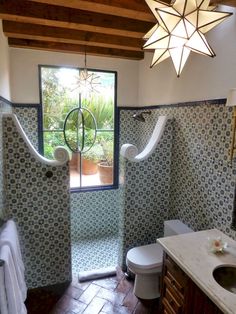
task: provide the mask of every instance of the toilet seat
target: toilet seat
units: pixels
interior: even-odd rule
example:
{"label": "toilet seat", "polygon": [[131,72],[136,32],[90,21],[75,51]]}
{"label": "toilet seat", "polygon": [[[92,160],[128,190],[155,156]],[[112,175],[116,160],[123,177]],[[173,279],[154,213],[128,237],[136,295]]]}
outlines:
{"label": "toilet seat", "polygon": [[133,248],[127,252],[127,263],[128,267],[133,267],[141,270],[141,269],[145,270],[150,269],[157,268],[162,266],[163,256],[163,250],[161,246],[157,243],[152,244]]}
{"label": "toilet seat", "polygon": [[[163,248],[157,243],[147,245],[130,249],[127,253],[126,260],[126,264],[128,268],[135,276],[134,290],[134,294],[139,298],[144,299],[154,299],[160,297],[160,286],[159,282],[162,269],[163,257]],[[185,225],[179,220],[170,220],[164,222],[164,236],[171,236],[180,234],[188,232],[194,232],[189,227]]]}

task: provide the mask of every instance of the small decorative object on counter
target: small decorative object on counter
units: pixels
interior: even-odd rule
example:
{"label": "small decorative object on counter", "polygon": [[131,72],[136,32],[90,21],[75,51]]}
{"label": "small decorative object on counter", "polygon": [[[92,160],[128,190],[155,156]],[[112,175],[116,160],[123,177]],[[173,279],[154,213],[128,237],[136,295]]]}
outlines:
{"label": "small decorative object on counter", "polygon": [[224,251],[224,249],[226,249],[228,245],[227,246],[227,242],[222,241],[222,238],[220,237],[216,237],[218,238],[208,238],[209,244],[209,248],[211,252],[216,253],[223,253]]}

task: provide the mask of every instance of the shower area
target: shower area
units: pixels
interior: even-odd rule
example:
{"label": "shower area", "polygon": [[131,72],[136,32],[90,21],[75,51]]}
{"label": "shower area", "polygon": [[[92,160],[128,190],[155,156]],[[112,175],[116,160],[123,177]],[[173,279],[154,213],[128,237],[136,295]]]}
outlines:
{"label": "shower area", "polygon": [[72,253],[72,273],[74,277],[85,271],[95,271],[103,269],[108,269],[115,268],[118,264],[119,240],[120,195],[121,193],[118,188],[114,190],[110,190],[76,193],[71,194],[71,231]]}
{"label": "shower area", "polygon": [[47,158],[52,159],[52,155],[56,146],[63,146],[69,151],[71,159],[69,165],[70,178],[71,250],[72,272],[73,276],[77,276],[84,272],[93,271],[110,268],[115,269],[118,263],[118,237],[120,210],[120,191],[118,187],[118,137],[115,133],[117,129],[116,104],[116,72],[87,69],[86,64],[86,53],[85,56],[85,68],[76,68],[49,66],[39,66],[43,123],[41,132],[43,145],[41,151]]}
{"label": "shower area", "polygon": [[[133,240],[143,234],[143,243],[147,243],[150,236],[145,227],[144,230],[137,230],[137,226],[142,226],[141,221],[146,219],[145,215],[153,208],[147,208],[140,199],[144,197],[142,183],[135,185],[136,180],[132,181],[133,176],[139,180],[139,176],[146,170],[150,180],[154,179],[154,175],[150,170],[150,164],[147,160],[147,156],[138,162],[129,161],[126,157],[120,155],[122,145],[126,143],[131,143],[136,146],[139,153],[145,148],[154,128],[158,117],[151,117],[151,111],[137,111],[123,110],[119,110],[119,124],[120,128],[119,139],[119,150],[117,151],[119,162],[119,185],[118,189],[82,192],[78,193],[71,193],[71,230],[72,252],[72,273],[74,277],[83,276],[83,272],[92,274],[102,270],[106,273],[113,269],[118,265],[125,267],[125,257],[127,250],[131,247],[141,243]],[[156,221],[153,224],[153,235],[156,235]],[[142,139],[140,130],[145,127],[145,134]],[[147,116],[152,123],[144,123]],[[139,221],[138,225],[132,223],[137,221],[137,212]],[[153,162],[156,166],[155,156],[152,156]],[[157,132],[153,136],[157,138]],[[149,204],[149,199],[145,201]],[[147,226],[151,226],[149,221]],[[140,165],[142,170],[140,173]]]}
{"label": "shower area", "polygon": [[[158,113],[153,113],[149,110],[129,110],[120,108],[119,113],[119,155],[119,189],[71,193],[71,230],[72,252],[72,273],[74,278],[84,272],[93,274],[100,270],[108,271],[118,265],[125,269],[125,257],[128,250],[132,247],[155,242],[156,237],[162,234],[162,228],[163,222],[166,217],[166,210],[169,206],[165,203],[169,197],[169,186],[170,182],[168,172],[170,168],[171,128],[166,116],[160,117]],[[159,198],[156,194],[156,181],[161,188]],[[168,169],[167,173],[163,176],[163,168]],[[136,158],[133,153],[134,148],[136,152]],[[129,153],[135,158],[129,158]]]}
{"label": "shower area", "polygon": [[[150,160],[154,159],[151,168],[146,156],[138,162],[129,161],[125,156],[120,155],[122,145],[126,143],[132,143],[137,149],[140,153],[145,148],[157,121],[157,117],[151,117],[151,111],[134,111],[119,109],[119,148],[117,152],[119,175],[119,185],[117,189],[71,193],[71,230],[72,252],[72,276],[80,278],[90,274],[104,273],[108,273],[118,265],[125,267],[125,256],[128,249],[133,246],[141,243],[133,240],[143,235],[142,244],[150,242],[150,235],[147,230],[153,224],[146,224],[145,228],[136,229],[143,225],[141,221],[147,222],[146,214],[155,207],[147,208],[140,199],[147,197],[143,193],[142,180],[136,185],[137,181],[133,178],[140,180],[139,176],[146,171],[150,180],[154,180],[153,168],[156,167],[155,154]],[[153,237],[156,233],[156,221],[153,226],[151,242],[153,242]],[[145,134],[142,139],[141,128],[145,130]],[[158,139],[157,131],[152,135]],[[149,121],[144,123],[147,116]],[[149,195],[152,198],[154,191]],[[143,202],[149,203],[149,199]],[[138,223],[136,226],[137,218],[138,213]],[[151,193],[147,190],[146,194]],[[156,127],[156,131],[158,126],[159,122]]]}

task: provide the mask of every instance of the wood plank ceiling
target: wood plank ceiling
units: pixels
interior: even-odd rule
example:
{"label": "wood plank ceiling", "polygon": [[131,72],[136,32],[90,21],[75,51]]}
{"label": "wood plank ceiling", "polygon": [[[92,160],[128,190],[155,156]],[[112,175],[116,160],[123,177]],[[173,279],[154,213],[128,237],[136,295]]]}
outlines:
{"label": "wood plank ceiling", "polygon": [[[37,49],[53,51],[76,53],[85,53],[93,55],[125,58],[139,60],[143,58],[144,54],[142,49],[143,43],[143,36],[155,23],[155,19],[149,8],[144,0],[0,0],[0,19],[2,19],[4,33],[8,38],[9,47]],[[236,0],[211,0],[212,4],[222,4],[236,6]],[[171,0],[163,0],[168,3]]]}

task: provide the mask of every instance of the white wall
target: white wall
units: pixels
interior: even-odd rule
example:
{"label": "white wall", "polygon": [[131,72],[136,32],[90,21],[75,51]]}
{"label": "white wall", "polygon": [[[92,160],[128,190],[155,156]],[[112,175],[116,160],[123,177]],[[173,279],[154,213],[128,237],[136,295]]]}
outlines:
{"label": "white wall", "polygon": [[0,96],[4,97],[5,99],[10,100],[10,91],[9,72],[9,51],[8,46],[7,39],[4,35],[2,29],[2,22],[0,19]]}
{"label": "white wall", "polygon": [[[24,49],[10,48],[10,59],[11,91],[12,101],[15,103],[39,103],[39,93],[38,70],[38,64],[51,65],[75,66],[84,67],[84,57],[83,55],[59,53]],[[87,64],[88,68],[118,71],[118,106],[137,106],[138,100],[138,69],[139,71],[138,61],[122,60],[123,59],[101,57],[87,56]]]}
{"label": "white wall", "polygon": [[236,86],[236,9],[226,6],[219,6],[218,10],[229,12],[234,12],[234,15],[230,17],[205,35],[216,54],[215,58],[206,57],[192,52],[181,74],[180,78],[177,78],[176,73],[170,58],[164,61],[150,70],[150,65],[152,57],[152,53],[146,53],[144,60],[140,62],[139,71],[139,106],[148,105],[167,104],[179,102],[210,99],[225,98],[229,89]]}

